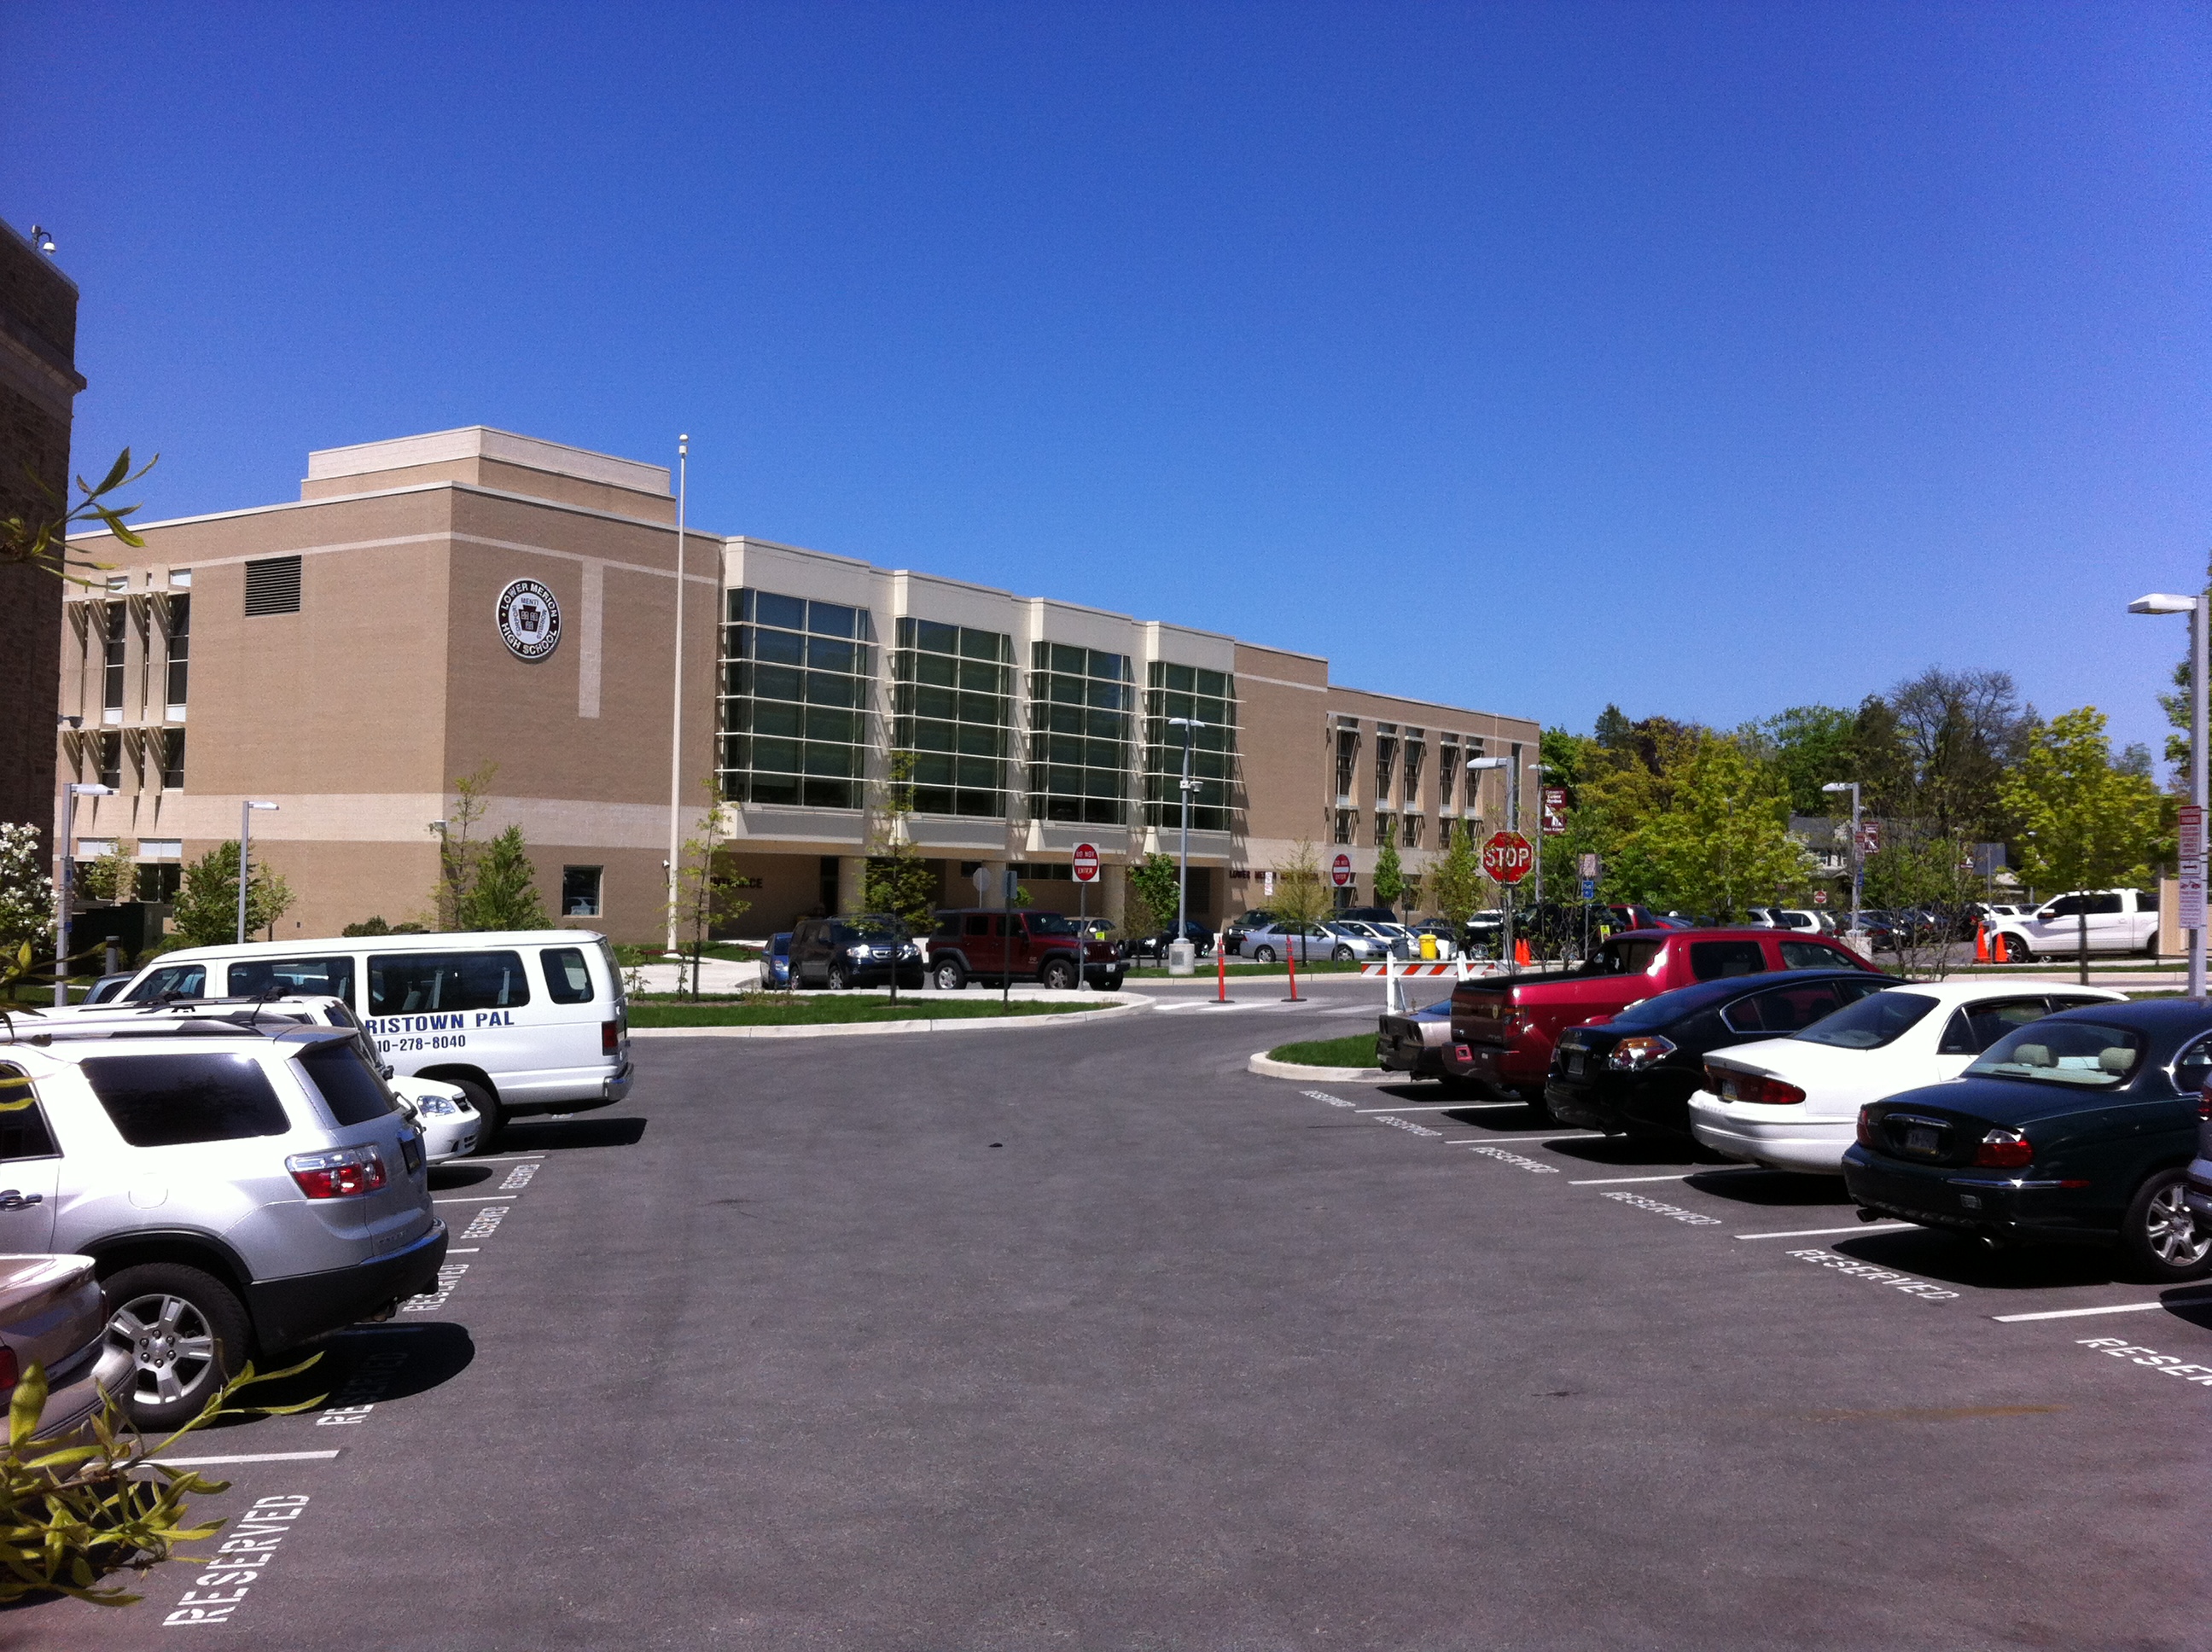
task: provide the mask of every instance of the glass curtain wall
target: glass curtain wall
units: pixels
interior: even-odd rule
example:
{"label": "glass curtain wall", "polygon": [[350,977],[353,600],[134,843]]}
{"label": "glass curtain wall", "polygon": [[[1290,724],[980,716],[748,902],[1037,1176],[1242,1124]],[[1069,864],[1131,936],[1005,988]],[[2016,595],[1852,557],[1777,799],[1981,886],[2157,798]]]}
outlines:
{"label": "glass curtain wall", "polygon": [[1194,831],[1231,830],[1237,744],[1237,705],[1233,677],[1222,672],[1155,661],[1149,663],[1146,704],[1146,824],[1161,828],[1180,828],[1182,820],[1181,792],[1185,730],[1170,725],[1170,718],[1194,719],[1206,726],[1190,731],[1192,792],[1189,825]]}
{"label": "glass curtain wall", "polygon": [[1033,816],[1045,820],[1105,825],[1127,825],[1135,692],[1129,656],[1040,641],[1033,644],[1030,693],[1029,806]]}
{"label": "glass curtain wall", "polygon": [[1012,745],[1013,644],[1007,635],[901,616],[896,622],[892,665],[893,748],[913,757],[913,808],[923,814],[1002,817],[1006,815],[1006,766]]}
{"label": "glass curtain wall", "polygon": [[875,636],[869,610],[750,589],[728,592],[723,667],[721,780],[726,798],[738,802],[850,809],[862,807],[875,662]]}

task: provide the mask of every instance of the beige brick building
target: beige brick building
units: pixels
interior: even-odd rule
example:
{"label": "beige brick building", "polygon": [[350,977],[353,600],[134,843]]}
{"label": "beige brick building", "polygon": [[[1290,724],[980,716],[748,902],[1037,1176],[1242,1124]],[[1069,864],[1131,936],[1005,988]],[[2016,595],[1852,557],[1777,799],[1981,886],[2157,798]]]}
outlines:
{"label": "beige brick building", "polygon": [[[107,588],[69,602],[61,641],[62,778],[113,784],[118,795],[81,802],[75,830],[80,859],[119,845],[138,860],[149,898],[173,888],[176,867],[236,835],[246,799],[276,803],[253,822],[257,858],[284,872],[300,899],[279,933],[321,934],[374,914],[395,922],[427,914],[437,868],[433,822],[452,817],[455,778],[495,764],[486,830],[523,827],[549,910],[628,940],[661,932],[669,823],[678,533],[667,470],[479,427],[312,453],[300,501],[146,525],[143,553],[95,538],[80,546],[117,569]],[[974,903],[973,871],[1015,865],[1040,906],[1074,906],[1069,852],[1090,841],[1111,866],[1178,842],[1184,718],[1193,720],[1192,914],[1215,921],[1264,903],[1268,876],[1303,841],[1351,857],[1365,901],[1379,834],[1395,834],[1408,871],[1419,872],[1463,823],[1504,826],[1511,805],[1504,774],[1467,791],[1468,756],[1535,757],[1533,720],[1339,687],[1322,658],[806,550],[694,531],[684,534],[682,829],[695,830],[716,776],[732,868],[755,884],[739,932],[765,934],[815,908],[853,903],[895,750],[914,762],[913,841],[939,869],[948,904]],[[1118,913],[1118,875],[1093,903]]]}

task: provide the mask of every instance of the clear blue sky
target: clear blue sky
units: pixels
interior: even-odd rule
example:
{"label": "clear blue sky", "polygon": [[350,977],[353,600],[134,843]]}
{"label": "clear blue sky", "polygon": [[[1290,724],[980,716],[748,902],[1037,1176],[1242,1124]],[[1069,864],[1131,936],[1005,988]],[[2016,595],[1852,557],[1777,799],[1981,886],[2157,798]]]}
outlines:
{"label": "clear blue sky", "polygon": [[0,11],[11,94],[0,124],[0,216],[48,226],[83,294],[78,457],[89,470],[125,443],[164,455],[145,497],[154,517],[294,498],[307,449],[477,422],[664,462],[692,433],[696,522],[1328,653],[1340,680],[1587,726],[1605,703],[1725,725],[1810,701],[1848,704],[1928,664],[2007,666],[2045,713],[2096,702],[2123,739],[2161,738],[2153,694],[2182,650],[2182,624],[2125,617],[2130,597],[2202,580],[2212,535],[2206,392],[2212,11],[2173,5],[787,5],[14,4]]}

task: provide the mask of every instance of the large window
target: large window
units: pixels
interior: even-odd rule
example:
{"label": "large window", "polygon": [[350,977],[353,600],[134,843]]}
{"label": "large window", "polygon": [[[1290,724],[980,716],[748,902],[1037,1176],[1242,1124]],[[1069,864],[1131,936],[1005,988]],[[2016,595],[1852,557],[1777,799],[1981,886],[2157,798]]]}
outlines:
{"label": "large window", "polygon": [[1440,746],[1437,784],[1439,811],[1448,811],[1453,808],[1455,784],[1462,760],[1457,744],[1448,738]]}
{"label": "large window", "polygon": [[[1182,823],[1181,784],[1186,732],[1189,735],[1191,790],[1189,824],[1194,830],[1224,831],[1231,829],[1237,746],[1237,707],[1233,677],[1222,672],[1156,661],[1148,665],[1145,732],[1146,824],[1175,828]],[[1203,726],[1186,729],[1174,726],[1175,719],[1194,720]]]}
{"label": "large window", "polygon": [[1006,635],[902,616],[897,620],[892,665],[893,749],[913,758],[912,805],[918,813],[1000,817],[1006,814],[1006,762],[1010,755],[1012,724],[1013,660],[1012,640]]}
{"label": "large window", "polygon": [[861,807],[874,668],[874,629],[867,610],[748,589],[729,592],[725,641],[722,776],[725,795],[733,801],[849,809]]}
{"label": "large window", "polygon": [[530,1002],[530,990],[520,956],[510,950],[442,954],[420,953],[371,956],[368,961],[368,1014],[381,1017],[444,1011],[468,1011],[526,1005]]}
{"label": "large window", "polygon": [[1408,812],[1420,808],[1419,793],[1425,750],[1420,730],[1407,730],[1402,756],[1402,793],[1404,807]]}
{"label": "large window", "polygon": [[102,617],[103,635],[103,708],[106,721],[118,721],[125,701],[125,667],[126,607],[123,602],[106,603]]}
{"label": "large window", "polygon": [[167,598],[167,653],[166,705],[170,708],[182,708],[186,704],[189,668],[191,597],[179,592]]}
{"label": "large window", "polygon": [[1352,799],[1359,738],[1356,726],[1340,726],[1336,732],[1335,769],[1336,795],[1340,801],[1347,802]]}
{"label": "large window", "polygon": [[161,730],[161,786],[166,790],[182,789],[185,783],[185,731],[180,728]]}
{"label": "large window", "polygon": [[1379,806],[1388,806],[1391,795],[1399,742],[1394,725],[1378,725],[1375,745],[1376,766],[1376,799]]}
{"label": "large window", "polygon": [[1030,701],[1029,791],[1032,815],[1048,820],[1111,825],[1127,824],[1134,703],[1133,677],[1129,656],[1042,641],[1032,644]]}

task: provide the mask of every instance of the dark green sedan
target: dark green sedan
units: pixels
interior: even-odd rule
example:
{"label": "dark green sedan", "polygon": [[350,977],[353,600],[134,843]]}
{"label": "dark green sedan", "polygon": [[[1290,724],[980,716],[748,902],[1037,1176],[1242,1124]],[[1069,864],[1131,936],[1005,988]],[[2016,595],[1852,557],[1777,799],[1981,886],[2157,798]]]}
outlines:
{"label": "dark green sedan", "polygon": [[2185,1172],[2195,1150],[2200,1092],[2212,1070],[2212,1008],[2179,999],[2075,1009],[2025,1025],[1998,1041],[1957,1080],[1901,1092],[1860,1109],[1856,1143],[1843,1157],[1847,1188],[1864,1211],[1996,1242],[2118,1242],[2143,1278],[2163,1284],[2212,1272],[2212,1229],[2191,1215],[2185,1201]]}

